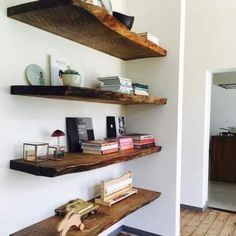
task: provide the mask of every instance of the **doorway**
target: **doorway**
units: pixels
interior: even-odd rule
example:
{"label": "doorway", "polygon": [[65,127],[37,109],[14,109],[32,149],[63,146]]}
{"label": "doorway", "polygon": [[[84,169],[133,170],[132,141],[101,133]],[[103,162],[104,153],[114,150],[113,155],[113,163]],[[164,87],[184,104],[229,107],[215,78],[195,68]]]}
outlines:
{"label": "doorway", "polygon": [[218,70],[210,73],[211,87],[211,99],[209,108],[210,112],[210,130],[209,160],[209,171],[208,194],[208,207],[218,209],[234,212],[236,212],[236,129],[234,130],[236,126],[236,68],[234,69]]}

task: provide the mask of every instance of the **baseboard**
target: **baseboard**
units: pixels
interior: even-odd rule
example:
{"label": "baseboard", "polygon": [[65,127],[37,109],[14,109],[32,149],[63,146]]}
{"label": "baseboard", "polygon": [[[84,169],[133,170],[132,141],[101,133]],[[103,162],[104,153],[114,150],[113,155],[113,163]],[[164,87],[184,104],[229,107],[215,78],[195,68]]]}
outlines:
{"label": "baseboard", "polygon": [[124,231],[128,233],[135,234],[141,236],[160,236],[162,235],[155,234],[141,230],[134,228],[123,225],[124,226],[122,226],[118,228],[108,235],[109,236],[116,236],[120,233],[118,232]]}
{"label": "baseboard", "polygon": [[122,231],[124,226],[120,226],[120,227],[114,230],[113,232],[109,233],[109,235],[107,236],[117,236],[119,233],[120,232]]}
{"label": "baseboard", "polygon": [[180,205],[181,209],[192,210],[190,211],[204,212],[207,208],[207,206],[205,206],[202,208],[197,207],[183,204]]}

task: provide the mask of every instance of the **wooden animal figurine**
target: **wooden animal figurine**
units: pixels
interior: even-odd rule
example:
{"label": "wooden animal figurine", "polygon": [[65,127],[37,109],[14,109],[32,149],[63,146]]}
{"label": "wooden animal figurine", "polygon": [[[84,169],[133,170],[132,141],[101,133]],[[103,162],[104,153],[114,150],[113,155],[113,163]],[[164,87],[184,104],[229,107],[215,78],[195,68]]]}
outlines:
{"label": "wooden animal figurine", "polygon": [[76,211],[75,207],[74,209],[73,209],[67,213],[63,220],[59,223],[57,227],[57,231],[60,232],[60,236],[66,236],[67,232],[69,231],[71,227],[75,226],[79,228],[82,231],[84,229],[84,225],[81,220],[81,216],[79,214],[75,213]]}
{"label": "wooden animal figurine", "polygon": [[132,195],[137,193],[137,189],[132,188],[132,179],[133,175],[132,172],[128,172],[128,173],[119,178],[104,182],[101,186],[101,190],[100,197],[99,199],[95,199],[95,203],[110,207],[114,204]]}

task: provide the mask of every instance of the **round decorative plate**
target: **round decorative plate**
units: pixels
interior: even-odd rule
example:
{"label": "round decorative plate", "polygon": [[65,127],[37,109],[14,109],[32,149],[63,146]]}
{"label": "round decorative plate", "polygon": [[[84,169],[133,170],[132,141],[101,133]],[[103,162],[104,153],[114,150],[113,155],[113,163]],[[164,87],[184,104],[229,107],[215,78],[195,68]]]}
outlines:
{"label": "round decorative plate", "polygon": [[26,76],[28,81],[30,85],[45,85],[45,73],[42,68],[37,65],[33,64],[32,64],[28,66],[27,65],[26,72]]}

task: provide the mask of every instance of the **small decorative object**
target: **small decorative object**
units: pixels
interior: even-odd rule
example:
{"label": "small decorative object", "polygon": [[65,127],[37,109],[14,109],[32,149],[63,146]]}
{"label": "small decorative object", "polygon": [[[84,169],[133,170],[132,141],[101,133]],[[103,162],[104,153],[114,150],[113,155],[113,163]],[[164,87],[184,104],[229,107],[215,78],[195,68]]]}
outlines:
{"label": "small decorative object", "polygon": [[111,16],[112,14],[113,13],[111,0],[100,0],[101,4],[107,11]]}
{"label": "small decorative object", "polygon": [[28,81],[30,85],[35,86],[44,86],[45,84],[45,74],[42,68],[37,65],[33,64],[32,64],[28,66],[27,65],[26,72],[26,76]]}
{"label": "small decorative object", "polygon": [[81,199],[75,199],[77,200],[73,200],[66,204],[60,207],[55,210],[58,216],[65,216],[63,220],[59,223],[57,229],[59,233],[60,231],[60,236],[65,236],[69,229],[73,226],[80,227],[78,228],[82,231],[84,228],[84,224],[83,224],[81,219],[87,218],[86,217],[90,214],[95,214],[97,211],[99,207],[97,204],[92,204],[94,203],[87,202]]}
{"label": "small decorative object", "polygon": [[23,157],[25,161],[35,162],[39,162],[46,161],[48,158],[48,148],[49,144],[47,143],[24,143],[23,146]]}
{"label": "small decorative object", "polygon": [[114,17],[118,20],[130,30],[131,30],[132,26],[133,26],[134,20],[135,18],[132,16],[130,16],[117,12],[114,11],[113,14]]}
{"label": "small decorative object", "polygon": [[79,228],[82,231],[84,228],[84,224],[82,223],[80,214],[76,213],[76,208],[73,209],[67,213],[63,220],[58,224],[57,229],[60,234],[60,236],[66,236],[67,232],[69,231],[71,227],[75,226]]}
{"label": "small decorative object", "polygon": [[102,6],[101,1],[102,0],[83,0],[84,2],[90,4],[101,7]]}
{"label": "small decorative object", "polygon": [[132,195],[137,193],[137,189],[132,188],[132,182],[133,182],[132,178],[133,176],[132,172],[129,172],[123,176],[119,178],[108,181],[102,183],[101,188],[101,194],[99,199],[95,199],[95,203],[110,207],[114,204]]}
{"label": "small decorative object", "polygon": [[63,72],[61,72],[62,75],[63,85],[68,86],[80,87],[81,83],[81,77],[80,73],[75,70],[71,69],[71,67],[69,66],[66,68],[68,69]]}
{"label": "small decorative object", "polygon": [[77,210],[74,212],[80,215],[82,219],[86,218],[88,215],[92,214],[92,215],[96,213],[99,207],[97,204],[92,203],[85,201],[81,199],[75,199],[60,207],[55,210],[58,216],[64,216],[69,212],[74,209]]}
{"label": "small decorative object", "polygon": [[126,134],[125,121],[124,117],[122,116],[108,116],[107,118],[106,116],[107,130],[107,138],[114,138],[122,136]]}
{"label": "small decorative object", "polygon": [[59,86],[63,85],[62,76],[62,72],[66,70],[68,65],[67,61],[64,59],[55,57],[51,55],[50,58],[50,62],[51,80],[51,85],[54,86]]}
{"label": "small decorative object", "polygon": [[144,38],[152,42],[157,45],[160,45],[160,39],[151,33],[149,32],[145,32],[137,34]]}
{"label": "small decorative object", "polygon": [[60,130],[56,130],[52,133],[51,137],[56,137],[57,139],[57,145],[55,146],[49,146],[49,152],[48,150],[49,154],[51,149],[53,150],[53,156],[55,157],[51,158],[50,156],[50,159],[57,160],[62,160],[62,159],[65,155],[65,146],[60,146],[60,137],[64,137],[65,135],[66,134],[62,131]]}

